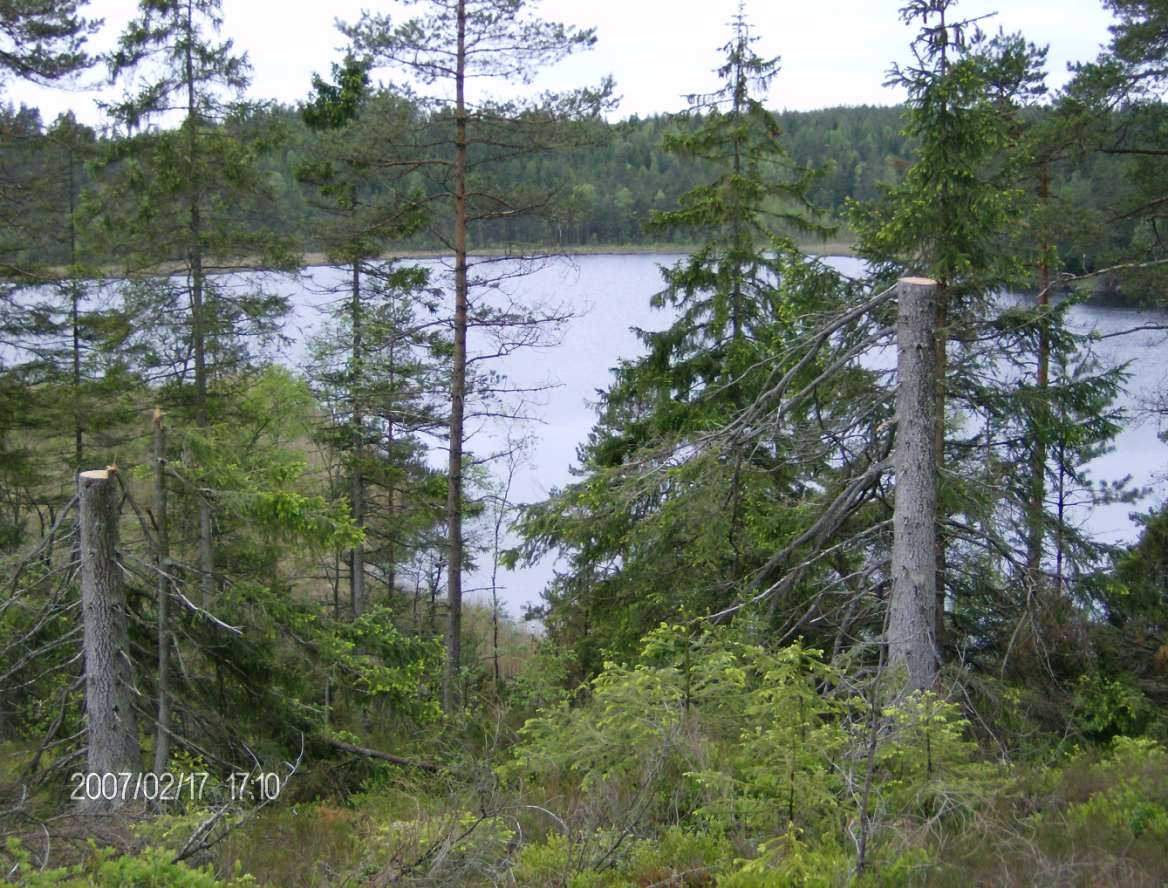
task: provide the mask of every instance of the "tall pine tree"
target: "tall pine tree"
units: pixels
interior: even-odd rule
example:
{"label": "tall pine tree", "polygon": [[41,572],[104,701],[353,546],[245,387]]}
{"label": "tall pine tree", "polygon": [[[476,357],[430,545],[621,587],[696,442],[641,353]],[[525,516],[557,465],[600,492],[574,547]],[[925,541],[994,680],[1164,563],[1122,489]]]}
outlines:
{"label": "tall pine tree", "polygon": [[[472,269],[470,234],[477,224],[515,218],[548,206],[546,189],[517,189],[491,175],[505,163],[564,144],[567,123],[596,115],[608,99],[612,84],[524,101],[488,94],[491,85],[530,84],[539,70],[595,43],[594,32],[531,18],[525,0],[426,0],[426,14],[394,25],[387,16],[366,14],[356,25],[343,28],[357,51],[370,57],[376,66],[396,66],[427,86],[438,86],[427,103],[432,112],[431,123],[411,161],[439,183],[439,198],[449,202],[449,215],[436,232],[453,254],[453,299],[447,509],[449,615],[444,706],[450,712],[457,704],[461,651],[462,579],[467,560],[464,551],[464,460],[468,391],[468,330],[476,324],[500,329],[511,323],[530,332],[539,319],[507,309],[493,310],[486,299],[490,274]],[[515,347],[503,344],[504,354]]]}

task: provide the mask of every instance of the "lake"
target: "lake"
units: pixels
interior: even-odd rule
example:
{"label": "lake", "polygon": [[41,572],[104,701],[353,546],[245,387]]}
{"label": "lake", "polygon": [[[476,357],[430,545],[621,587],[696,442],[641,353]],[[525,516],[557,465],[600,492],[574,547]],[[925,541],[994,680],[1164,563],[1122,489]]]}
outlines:
{"label": "lake", "polygon": [[[668,311],[651,309],[648,299],[662,287],[659,264],[671,265],[681,257],[672,253],[631,255],[589,255],[554,261],[527,275],[504,280],[487,297],[492,301],[513,299],[520,303],[537,301],[562,306],[574,313],[554,346],[517,352],[494,363],[517,388],[544,388],[533,411],[540,419],[523,424],[534,440],[526,462],[513,481],[512,498],[516,503],[542,500],[552,488],[570,483],[577,449],[593,425],[598,391],[608,387],[611,369],[622,359],[639,356],[642,344],[631,328],[665,329],[672,320]],[[1077,515],[1102,541],[1117,543],[1133,540],[1138,533],[1128,514],[1135,509],[1143,510],[1164,500],[1168,447],[1158,440],[1155,420],[1138,418],[1140,408],[1153,393],[1168,391],[1168,363],[1163,333],[1147,331],[1095,343],[1101,360],[1128,364],[1130,376],[1121,404],[1130,414],[1112,452],[1089,464],[1092,480],[1109,481],[1131,475],[1133,486],[1151,488],[1152,493],[1137,505],[1113,504]],[[311,284],[294,292],[295,309],[286,331],[294,338],[286,359],[295,365],[302,358],[305,339],[319,321],[320,287],[341,277],[336,269],[314,269]],[[1164,315],[1127,309],[1077,306],[1070,311],[1071,322],[1078,330],[1107,334],[1162,320]],[[500,597],[517,617],[525,604],[536,603],[555,566],[550,558],[534,567],[501,573]],[[479,421],[467,446],[480,455],[501,449],[506,436],[499,422]],[[848,275],[861,275],[863,266],[855,258],[835,257],[825,260]],[[472,330],[469,352],[481,354],[493,346]],[[484,586],[484,572],[465,581],[468,590]],[[437,278],[446,272],[440,260],[426,260]],[[492,264],[484,274],[509,268],[505,262]],[[435,453],[434,465],[444,465],[445,453]]]}

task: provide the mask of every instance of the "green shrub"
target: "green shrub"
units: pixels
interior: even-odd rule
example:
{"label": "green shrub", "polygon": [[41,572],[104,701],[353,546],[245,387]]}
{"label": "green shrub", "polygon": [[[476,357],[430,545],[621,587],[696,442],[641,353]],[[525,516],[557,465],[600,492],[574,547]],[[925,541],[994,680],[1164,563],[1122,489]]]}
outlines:
{"label": "green shrub", "polygon": [[1107,740],[1117,736],[1133,736],[1143,733],[1155,716],[1155,709],[1146,696],[1138,689],[1119,678],[1109,679],[1095,675],[1084,675],[1079,678],[1074,691],[1072,725],[1090,739]]}
{"label": "green shrub", "polygon": [[7,849],[17,862],[14,872],[23,888],[242,888],[256,884],[250,876],[240,876],[224,881],[217,880],[210,866],[195,869],[172,861],[173,853],[162,849],[150,848],[136,855],[118,854],[111,849],[101,849],[91,846],[91,853],[86,861],[72,866],[41,870],[31,862],[29,854],[16,839],[9,839]]}
{"label": "green shrub", "polygon": [[622,839],[619,832],[607,830],[576,837],[571,841],[561,833],[552,834],[544,842],[527,845],[517,855],[511,871],[516,884],[524,888],[543,888],[547,886],[563,886],[567,888],[634,888],[645,885],[670,885],[674,887],[712,885],[718,873],[734,858],[734,849],[725,837],[711,832],[699,832],[672,826],[653,839]]}
{"label": "green shrub", "polygon": [[1110,785],[1090,795],[1085,801],[1070,805],[1064,814],[1071,841],[1107,849],[1115,853],[1128,853],[1139,844],[1161,849],[1168,847],[1168,751],[1155,742],[1145,738],[1116,737],[1109,755],[1097,768]]}

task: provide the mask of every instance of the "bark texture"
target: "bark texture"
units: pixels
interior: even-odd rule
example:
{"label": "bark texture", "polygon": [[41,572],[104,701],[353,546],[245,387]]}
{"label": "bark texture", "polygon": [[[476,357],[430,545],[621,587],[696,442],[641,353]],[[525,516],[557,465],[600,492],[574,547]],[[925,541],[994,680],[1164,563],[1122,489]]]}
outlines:
{"label": "bark texture", "polygon": [[154,771],[158,774],[165,773],[169,759],[170,722],[169,675],[169,626],[170,570],[166,479],[166,441],[162,409],[154,408],[154,452],[157,550],[156,565],[158,573],[157,601],[158,683],[158,699],[154,757]]}
{"label": "bark texture", "polygon": [[906,691],[932,688],[938,671],[935,622],[937,553],[935,535],[937,508],[935,429],[937,355],[933,324],[936,314],[936,283],[925,278],[905,278],[898,283],[898,385],[896,401],[897,426],[894,459],[896,477],[892,563],[892,586],[888,624],[888,649],[890,665],[904,664],[907,669]]}
{"label": "bark texture", "polygon": [[469,290],[467,260],[467,114],[465,98],[467,9],[464,1],[457,4],[457,44],[455,61],[456,71],[454,202],[455,305],[453,339],[447,511],[448,557],[448,607],[447,652],[443,689],[443,710],[450,713],[458,706],[458,679],[461,657],[461,628],[463,541],[462,520],[463,498],[462,475],[467,351],[467,333]]}
{"label": "bark texture", "polygon": [[[364,434],[361,397],[357,394],[362,383],[361,375],[363,364],[363,343],[361,293],[361,263],[354,260],[352,267],[350,318],[352,329],[352,350],[350,388],[352,399],[351,430],[352,434],[353,460],[350,482],[351,513],[356,527],[365,530],[365,488],[363,476],[364,446]],[[350,598],[354,620],[365,611],[366,604],[364,543],[360,542],[350,552]]]}
{"label": "bark texture", "polygon": [[[80,472],[78,484],[80,508],[81,551],[81,582],[86,690],[87,770],[97,774],[140,771],[141,753],[133,704],[133,685],[129,647],[126,603],[120,570],[116,559],[117,537],[117,485],[110,470]],[[118,806],[119,800],[102,799],[89,803],[89,807],[103,809]]]}
{"label": "bark texture", "polygon": [[[1049,406],[1050,322],[1045,312],[1050,303],[1051,278],[1049,261],[1051,245],[1045,241],[1039,245],[1038,276],[1038,307],[1040,311],[1036,385],[1040,399],[1035,406],[1035,417],[1032,421],[1033,450],[1031,456],[1031,479],[1027,521],[1027,551],[1026,570],[1030,590],[1034,595],[1045,587],[1045,579],[1042,569],[1045,533],[1047,438],[1049,431]],[[1039,165],[1039,185],[1038,194],[1041,207],[1046,208],[1050,199],[1050,178],[1048,162],[1044,158]]]}

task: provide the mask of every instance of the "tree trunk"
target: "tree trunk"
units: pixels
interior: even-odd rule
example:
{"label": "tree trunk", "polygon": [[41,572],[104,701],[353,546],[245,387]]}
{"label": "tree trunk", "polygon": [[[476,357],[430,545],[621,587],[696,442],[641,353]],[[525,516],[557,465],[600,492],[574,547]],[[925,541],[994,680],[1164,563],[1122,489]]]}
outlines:
{"label": "tree trunk", "polygon": [[[83,290],[80,281],[76,278],[78,262],[76,222],[77,179],[76,158],[70,145],[69,162],[69,206],[68,229],[70,262],[69,279],[70,314],[72,346],[72,366],[74,437],[74,463],[72,469],[75,474],[80,474],[84,460],[84,426],[83,401],[81,392],[82,374],[82,353],[80,319],[80,306]],[[72,561],[77,564],[80,560],[80,536],[78,531],[75,537]]]}
{"label": "tree trunk", "polygon": [[[361,400],[358,394],[363,363],[361,288],[361,264],[355,259],[352,266],[350,317],[352,328],[352,359],[350,375],[352,454],[351,485],[351,514],[357,527],[364,530],[365,518],[365,493],[363,476],[364,434]],[[350,594],[353,617],[358,618],[365,610],[365,561],[364,542],[359,542],[350,551]]]}
{"label": "tree trunk", "polygon": [[74,472],[81,473],[84,456],[84,428],[81,393],[82,374],[81,365],[81,354],[80,304],[82,296],[82,283],[76,278],[78,262],[76,222],[77,208],[77,167],[75,153],[70,145],[69,152],[68,234],[70,263],[68,287],[70,299],[70,316],[72,340],[72,371],[74,426]]}
{"label": "tree trunk", "polygon": [[935,623],[937,558],[936,538],[937,498],[935,445],[936,375],[937,370],[936,339],[931,328],[936,317],[936,283],[926,278],[905,278],[898,283],[898,381],[896,405],[894,538],[892,556],[892,585],[887,639],[890,665],[904,664],[908,670],[906,691],[932,688],[939,670]]}
{"label": "tree trunk", "polygon": [[[1050,323],[1045,311],[1049,305],[1051,284],[1049,255],[1051,248],[1049,243],[1043,242],[1039,247],[1038,276],[1038,309],[1040,313],[1036,382],[1037,394],[1030,431],[1033,444],[1031,459],[1031,479],[1027,521],[1027,554],[1026,569],[1029,588],[1036,593],[1045,585],[1042,569],[1045,529],[1047,438],[1049,431],[1049,405],[1048,401],[1050,350]],[[1044,158],[1039,165],[1039,192],[1040,209],[1045,211],[1050,193],[1050,180],[1048,163]]]}
{"label": "tree trunk", "polygon": [[[126,604],[120,569],[116,558],[118,519],[117,487],[111,469],[80,472],[78,483],[80,501],[81,559],[81,585],[86,693],[87,770],[98,775],[140,771],[141,757],[133,699],[133,680],[130,661]],[[118,807],[121,800],[101,798],[87,804],[91,809],[104,810]]]}
{"label": "tree trunk", "polygon": [[[198,168],[198,112],[193,54],[195,29],[192,6],[188,3],[186,11],[186,31],[184,73],[187,95],[188,205],[188,257],[190,276],[192,347],[195,369],[195,402],[196,424],[201,430],[209,425],[208,402],[208,373],[206,363],[206,348],[205,275],[203,267],[203,230],[198,182],[201,174]],[[203,606],[207,606],[213,597],[215,588],[214,565],[213,516],[209,500],[202,494],[199,500],[199,549],[200,587]]]}
{"label": "tree trunk", "polygon": [[[388,533],[386,539],[386,585],[391,600],[396,597],[397,589],[396,563],[398,555],[396,542],[398,530],[398,515],[402,510],[402,491],[395,486],[395,482],[391,479],[388,490]],[[391,401],[390,408],[387,412],[385,433],[386,449],[391,465],[395,460],[395,426],[394,422],[396,401]],[[389,377],[391,392],[397,389],[396,335],[390,338],[389,349]]]}
{"label": "tree trunk", "polygon": [[462,533],[462,457],[467,348],[468,293],[466,188],[467,114],[465,102],[466,26],[467,17],[465,0],[459,0],[457,8],[456,106],[455,183],[454,206],[455,300],[449,441],[447,524],[449,552],[448,561],[448,600],[447,659],[444,672],[443,709],[451,713],[458,704],[457,678],[461,660],[461,624],[463,544]]}
{"label": "tree trunk", "polygon": [[[934,384],[934,410],[932,420],[933,452],[936,471],[934,478],[939,479],[945,460],[945,414],[946,400],[948,296],[944,284],[936,287],[932,298],[934,315],[934,365],[932,369]],[[939,658],[944,641],[945,625],[944,621],[946,586],[946,542],[941,522],[942,516],[938,509],[934,519],[934,548],[935,552],[933,626],[934,645]]]}
{"label": "tree trunk", "polygon": [[156,567],[158,572],[157,595],[158,691],[157,721],[154,754],[154,772],[160,775],[165,772],[169,758],[170,725],[168,613],[170,592],[169,569],[169,548],[166,483],[165,478],[165,430],[162,420],[163,414],[160,408],[154,408],[154,443],[156,526],[157,542]]}

